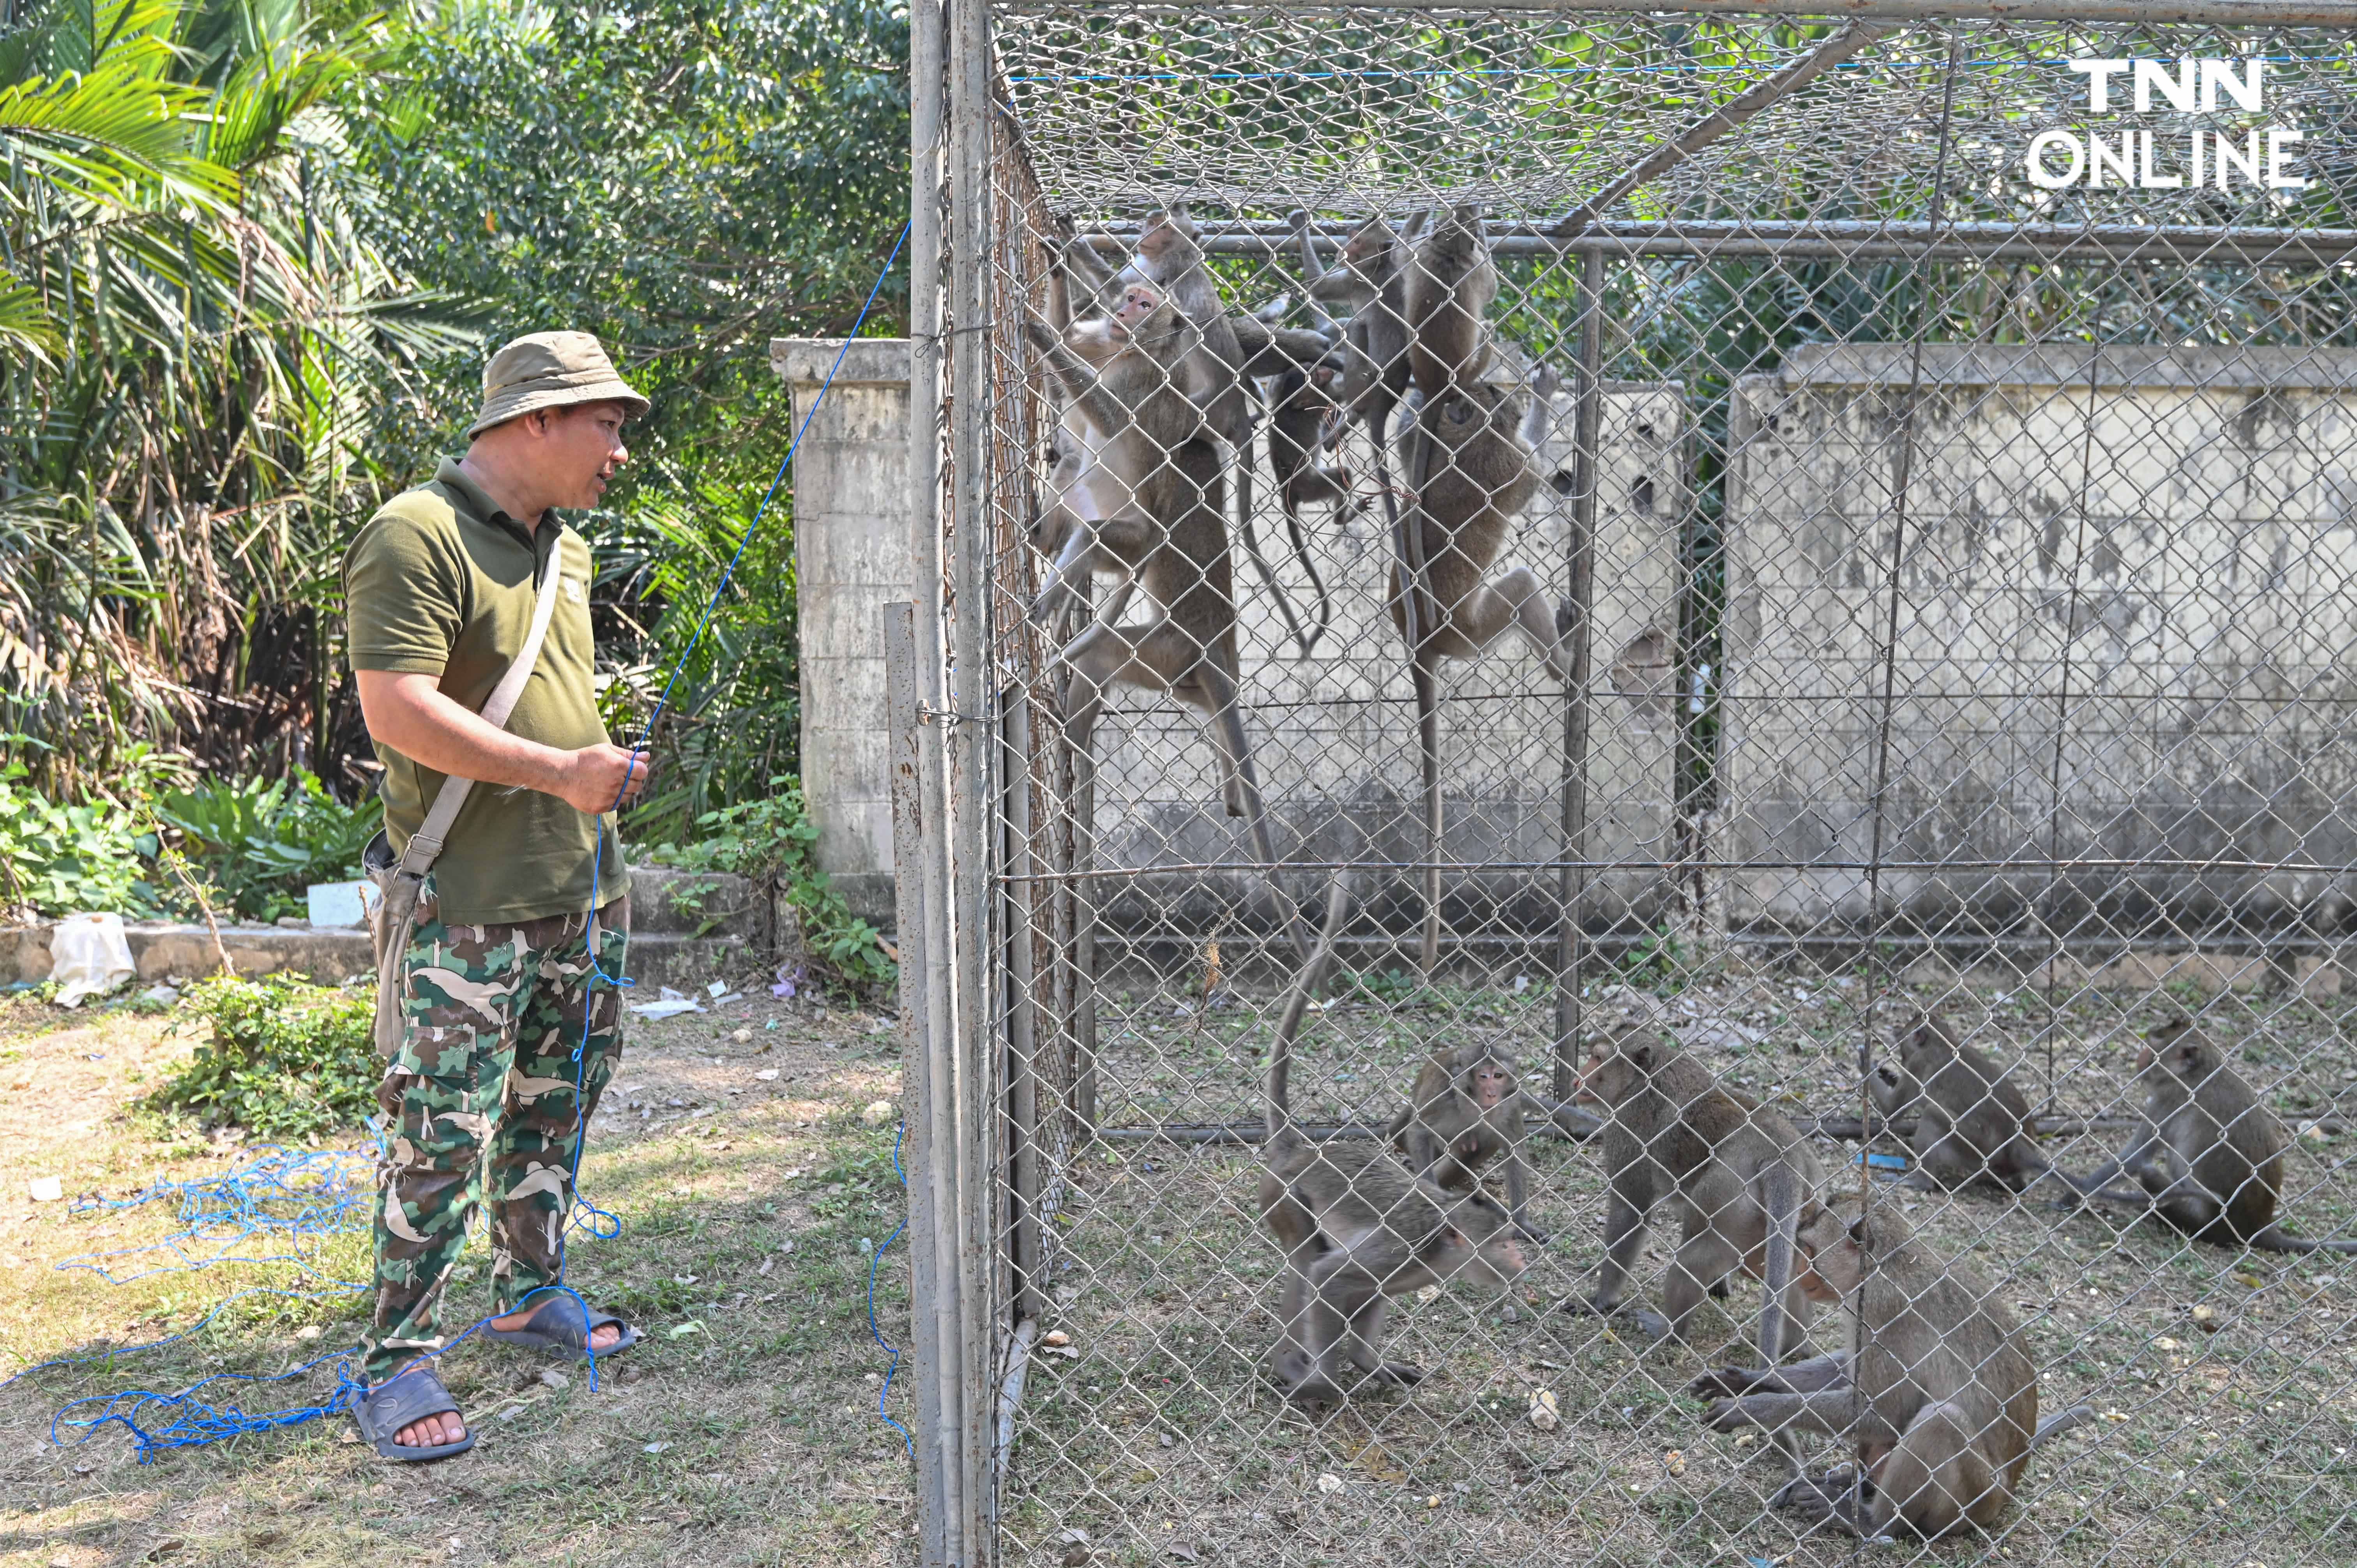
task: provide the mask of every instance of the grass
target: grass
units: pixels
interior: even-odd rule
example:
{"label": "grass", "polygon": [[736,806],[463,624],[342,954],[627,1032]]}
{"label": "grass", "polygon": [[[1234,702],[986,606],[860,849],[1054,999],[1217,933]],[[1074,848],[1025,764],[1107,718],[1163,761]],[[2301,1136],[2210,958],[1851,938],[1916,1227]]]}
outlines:
{"label": "grass", "polygon": [[[0,1391],[0,1564],[502,1563],[834,1564],[905,1561],[912,1520],[910,1470],[899,1436],[875,1416],[884,1358],[866,1334],[866,1241],[882,1241],[906,1208],[890,1165],[893,1125],[867,1126],[858,1110],[899,1092],[896,1036],[875,1016],[764,1003],[716,1016],[633,1023],[621,1071],[591,1136],[583,1189],[624,1221],[617,1240],[573,1240],[570,1273],[592,1302],[626,1313],[650,1336],[592,1391],[584,1373],[511,1348],[469,1342],[447,1360],[447,1380],[480,1434],[473,1453],[437,1466],[397,1467],[375,1460],[343,1417],[138,1463],[117,1428],[63,1450],[46,1441],[51,1411],[68,1399],[137,1387],[172,1390],[216,1370],[275,1372],[356,1337],[363,1297],[249,1298],[179,1345],[80,1369],[43,1372]],[[221,1171],[247,1152],[224,1139],[159,1142],[129,1105],[191,1046],[120,1008],[59,1024],[53,1009],[22,999],[0,1004],[0,1359],[6,1367],[147,1340],[187,1325],[246,1284],[288,1283],[290,1270],[230,1265],[115,1286],[51,1264],[91,1248],[126,1246],[173,1228],[148,1209],[101,1219],[26,1200],[33,1176],[59,1176],[67,1192],[121,1196],[158,1178]],[[880,1271],[877,1311],[887,1338],[906,1343],[906,1262],[896,1248]],[[325,1367],[307,1379],[231,1396],[250,1410],[302,1404],[332,1385]],[[477,1244],[451,1288],[454,1313],[488,1311],[487,1253]],[[333,1238],[316,1259],[322,1277],[365,1277],[365,1238]],[[905,1423],[909,1402],[896,1383],[891,1408]]]}
{"label": "grass", "polygon": [[[1555,1238],[1511,1295],[1458,1286],[1402,1304],[1391,1351],[1433,1374],[1412,1392],[1372,1391],[1324,1414],[1286,1406],[1259,1375],[1275,1331],[1275,1262],[1254,1213],[1251,1152],[1161,1142],[1093,1146],[1074,1165],[1047,1322],[1077,1354],[1036,1361],[1006,1505],[1007,1563],[1062,1563],[1081,1532],[1095,1563],[1828,1564],[1865,1562],[2258,1564],[2345,1563],[2357,1555],[2357,1338],[2350,1331],[2357,1259],[2249,1257],[1986,1193],[1952,1197],[1879,1188],[1943,1252],[1972,1257],[2022,1319],[2048,1411],[2085,1402],[2112,1415],[2034,1455],[2008,1526],[1997,1541],[1873,1546],[1796,1532],[1762,1503],[1781,1476],[1698,1424],[1684,1384],[1706,1363],[1742,1356],[1729,1311],[1706,1307],[1697,1356],[1551,1308],[1592,1283],[1603,1193],[1592,1153],[1549,1139],[1534,1144],[1537,1218]],[[1716,977],[1671,999],[1669,1018],[1723,1077],[1800,1111],[1851,1112],[1861,987],[1844,977],[1755,974]],[[1446,988],[1338,1004],[1306,1037],[1295,1083],[1305,1116],[1383,1122],[1426,1049],[1480,1033],[1539,1058],[1553,1002],[1542,990]],[[1266,1038],[1257,1005],[1193,1010],[1182,988],[1108,998],[1103,1024],[1107,1121],[1218,1122],[1255,1114],[1254,1067]],[[2088,992],[2049,1020],[2040,996],[1984,987],[1946,993],[1943,1007],[2018,1071],[2035,1106],[2046,1092],[2044,1041],[2055,1041],[2054,1108],[2094,1114],[2131,1105],[2135,1036],[2174,1001]],[[2294,1124],[2357,1109],[2357,1057],[2341,1004],[2233,995],[2212,1000],[2212,1025]],[[2357,1197],[2347,1136],[2303,1138],[2287,1171],[2287,1214],[2308,1233],[2351,1235]],[[1590,1022],[1606,1026],[1652,1015],[1655,998],[1619,987],[1591,999]],[[1526,1415],[1538,1390],[1559,1402],[1561,1426],[1542,1433]],[[2093,1139],[2050,1151],[2081,1169],[2101,1156]],[[1856,1185],[1845,1152],[1820,1145],[1836,1184]],[[1749,1316],[1758,1298],[1739,1283],[1726,1308]],[[1820,1348],[1839,1343],[1839,1324],[1820,1318]],[[1646,1266],[1667,1262],[1657,1230]]]}
{"label": "grass", "polygon": [[[1008,1563],[1101,1563],[1803,1564],[1988,1562],[2286,1566],[2356,1557],[2357,1260],[2246,1257],[1998,1197],[1880,1192],[1945,1252],[1971,1255],[2022,1317],[2049,1410],[2082,1401],[2117,1415],[2038,1455],[2003,1537],[1927,1548],[1803,1539],[1760,1504],[1775,1477],[1730,1440],[1700,1431],[1684,1383],[1740,1332],[1726,1310],[1706,1307],[1699,1356],[1653,1347],[1550,1308],[1592,1278],[1601,1191],[1591,1152],[1551,1140],[1535,1144],[1539,1219],[1555,1236],[1512,1296],[1456,1287],[1402,1304],[1392,1347],[1433,1372],[1425,1385],[1317,1414],[1286,1406],[1261,1380],[1275,1270],[1253,1211],[1250,1151],[1160,1143],[1088,1145],[1071,1164],[1046,1327],[1069,1340],[1036,1357],[1001,1512]],[[891,1135],[856,1112],[899,1090],[894,1036],[873,1016],[761,1008],[639,1025],[590,1147],[584,1187],[626,1224],[617,1241],[576,1243],[574,1277],[651,1332],[601,1391],[509,1348],[463,1347],[448,1371],[482,1438],[463,1460],[421,1470],[380,1465],[334,1421],[135,1464],[119,1432],[63,1451],[45,1442],[48,1413],[66,1398],[233,1370],[275,1371],[354,1333],[352,1298],[243,1305],[183,1345],[0,1391],[0,1564],[548,1563],[592,1564],[908,1563],[913,1555],[910,1475],[897,1437],[873,1415],[883,1358],[866,1335],[864,1240],[881,1240],[905,1209],[890,1165]],[[0,1347],[28,1359],[149,1339],[274,1272],[229,1268],[113,1287],[48,1264],[166,1229],[145,1211],[100,1220],[24,1200],[35,1175],[113,1195],[245,1157],[220,1141],[158,1142],[125,1108],[190,1046],[123,1010],[70,1018],[22,999],[0,1006]],[[1830,976],[1729,975],[1690,986],[1667,1004],[1724,1077],[1814,1111],[1848,1110],[1860,989]],[[1306,1113],[1385,1117],[1423,1049],[1476,1030],[1535,1053],[1550,999],[1503,986],[1362,996],[1318,1015],[1297,1080]],[[1253,1114],[1259,1008],[1194,1009],[1182,988],[1106,1002],[1104,1091],[1109,1122],[1223,1120]],[[2194,995],[2289,1118],[2357,1110],[2357,1055],[2341,1003]],[[2136,1030],[2159,1020],[2166,1001],[2090,992],[2057,1018],[2054,1098],[2062,1111],[2103,1112],[2127,1092]],[[2349,1233],[2357,1201],[2348,1135],[2303,1139],[2289,1168],[2291,1219],[2309,1234]],[[1945,1006],[2045,1095],[2043,1002],[1986,987],[1949,994]],[[906,1342],[905,1262],[884,1265],[883,1332]],[[1658,1004],[1629,989],[1591,998],[1598,1025],[1633,1019]],[[325,1250],[322,1273],[357,1278],[363,1246],[349,1237]],[[1563,1422],[1543,1433],[1525,1415],[1534,1391],[1555,1394]],[[481,1309],[483,1256],[475,1251],[453,1300]],[[2094,1144],[2052,1151],[2084,1165]]]}

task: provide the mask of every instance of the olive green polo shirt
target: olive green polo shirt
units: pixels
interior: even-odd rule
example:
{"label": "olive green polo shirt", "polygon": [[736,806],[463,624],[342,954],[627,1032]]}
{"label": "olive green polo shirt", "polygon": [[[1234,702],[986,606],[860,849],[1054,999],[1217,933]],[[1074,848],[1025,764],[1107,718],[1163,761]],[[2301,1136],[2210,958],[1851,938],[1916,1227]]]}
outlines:
{"label": "olive green polo shirt", "polygon": [[[505,728],[522,738],[569,751],[608,740],[593,689],[594,647],[588,597],[593,562],[586,540],[549,512],[537,531],[526,531],[446,457],[431,483],[393,497],[363,526],[344,557],[349,657],[352,670],[436,675],[442,693],[479,713],[527,638],[534,609],[535,584],[551,550],[561,551],[555,610],[534,667]],[[433,870],[442,919],[468,924],[512,923],[588,909],[599,832],[605,846],[595,893],[600,904],[629,890],[611,814],[597,820],[552,794],[478,784],[461,810]],[[385,770],[380,789],[389,839],[397,854],[420,824],[445,778],[378,742],[374,749]]]}

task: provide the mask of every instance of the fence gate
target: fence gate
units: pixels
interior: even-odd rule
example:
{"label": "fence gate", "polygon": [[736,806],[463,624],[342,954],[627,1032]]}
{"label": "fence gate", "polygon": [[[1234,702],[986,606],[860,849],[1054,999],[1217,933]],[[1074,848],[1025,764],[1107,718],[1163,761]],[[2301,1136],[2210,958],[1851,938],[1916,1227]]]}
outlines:
{"label": "fence gate", "polygon": [[[888,619],[912,1093],[923,1552],[928,1563],[1706,1564],[1981,1560],[2283,1567],[2357,1560],[2357,1259],[2285,1240],[2357,1237],[2350,943],[2357,893],[2357,5],[1861,0],[1824,16],[1777,4],[1153,5],[955,0],[914,8],[916,395],[920,600]],[[1517,1060],[1531,1239],[1511,1285],[1469,1272],[1399,1291],[1373,1350],[1344,1336],[1321,1379],[1275,1363],[1287,1260],[1261,1218],[1262,1073],[1302,943],[1349,869],[1333,965],[1299,1029],[1291,1105],[1329,1170],[1368,1170],[1427,1058]],[[1818,1296],[1800,1372],[1696,1389],[1706,1372],[1757,1365],[1761,1185],[1704,1179],[1738,1141],[1707,1109],[1730,1107],[1799,1183],[1801,1256]],[[1611,1161],[1656,1122],[1690,1130],[1643,1153],[1704,1174],[1654,1208],[1620,1312],[1595,1314]],[[1421,1187],[1381,1224],[1432,1246],[1505,1224],[1498,1206]],[[1340,1302],[1352,1208],[1298,1256]],[[1051,373],[1033,325],[1108,366],[1092,395]],[[1220,711],[1241,720],[1268,843],[1220,742]],[[1208,311],[1170,259],[1177,208],[1200,238]],[[1068,523],[1087,552],[1043,603]]]}

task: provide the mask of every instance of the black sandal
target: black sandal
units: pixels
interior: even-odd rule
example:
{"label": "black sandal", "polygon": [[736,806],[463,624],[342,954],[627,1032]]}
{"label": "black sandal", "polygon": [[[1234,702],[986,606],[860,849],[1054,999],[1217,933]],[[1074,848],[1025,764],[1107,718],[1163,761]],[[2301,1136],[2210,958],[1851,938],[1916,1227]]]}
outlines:
{"label": "black sandal", "polygon": [[471,1427],[456,1442],[434,1445],[403,1445],[395,1440],[402,1430],[418,1421],[436,1415],[461,1413],[433,1368],[414,1362],[374,1389],[364,1391],[354,1398],[350,1411],[361,1434],[382,1457],[394,1462],[414,1463],[437,1460],[463,1454],[473,1446],[477,1436]]}
{"label": "black sandal", "polygon": [[593,1354],[597,1359],[612,1356],[634,1347],[641,1337],[634,1327],[614,1315],[591,1311],[568,1296],[552,1295],[536,1308],[522,1327],[507,1331],[486,1325],[480,1331],[484,1337],[506,1343],[569,1352],[577,1355],[590,1355],[589,1341],[598,1328],[612,1326],[622,1330],[615,1344]]}

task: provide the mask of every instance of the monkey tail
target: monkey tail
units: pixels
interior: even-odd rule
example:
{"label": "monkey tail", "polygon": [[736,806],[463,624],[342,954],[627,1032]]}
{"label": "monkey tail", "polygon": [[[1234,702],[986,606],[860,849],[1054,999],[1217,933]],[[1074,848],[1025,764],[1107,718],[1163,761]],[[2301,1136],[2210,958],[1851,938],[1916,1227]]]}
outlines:
{"label": "monkey tail", "polygon": [[2040,1420],[2029,1441],[2029,1449],[2033,1452],[2050,1440],[2072,1430],[2094,1423],[2097,1414],[2092,1405],[2080,1404],[2048,1415]]}
{"label": "monkey tail", "polygon": [[1759,1334],[1762,1367],[1776,1368],[1785,1351],[1788,1330],[1786,1294],[1792,1280],[1803,1199],[1801,1183],[1792,1166],[1781,1159],[1762,1172],[1760,1199],[1767,1217],[1763,1276],[1764,1298]]}
{"label": "monkey tail", "polygon": [[2271,1223],[2247,1239],[2247,1245],[2265,1251],[2287,1253],[2307,1254],[2321,1251],[2342,1254],[2357,1254],[2357,1241],[2321,1240],[2298,1235],[2284,1230],[2280,1224]]}
{"label": "monkey tail", "polygon": [[1349,908],[1352,872],[1347,867],[1337,872],[1330,886],[1324,919],[1310,956],[1288,988],[1269,1058],[1266,1090],[1265,1129],[1271,1142],[1292,1128],[1289,1102],[1289,1073],[1292,1047],[1310,1001],[1321,986],[1332,959],[1335,940]]}
{"label": "monkey tail", "polygon": [[1300,657],[1305,660],[1312,657],[1316,646],[1329,628],[1331,619],[1331,604],[1329,591],[1316,567],[1300,521],[1297,506],[1289,495],[1286,499],[1286,522],[1294,556],[1309,578],[1316,604],[1315,628],[1300,639]]}

